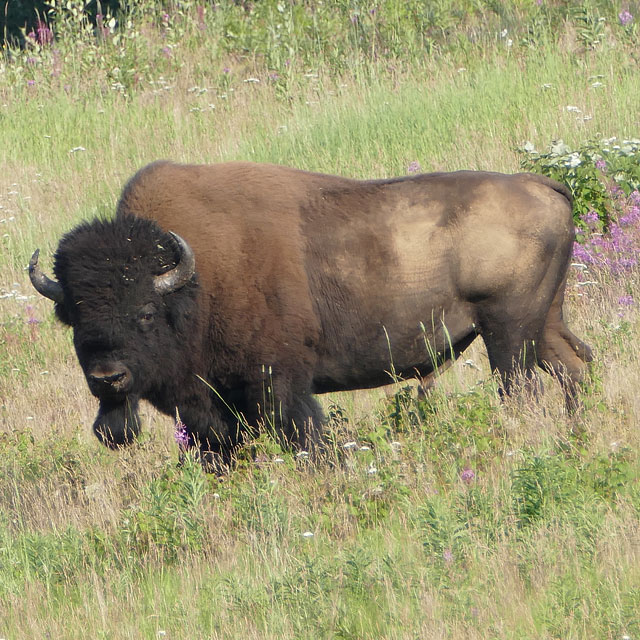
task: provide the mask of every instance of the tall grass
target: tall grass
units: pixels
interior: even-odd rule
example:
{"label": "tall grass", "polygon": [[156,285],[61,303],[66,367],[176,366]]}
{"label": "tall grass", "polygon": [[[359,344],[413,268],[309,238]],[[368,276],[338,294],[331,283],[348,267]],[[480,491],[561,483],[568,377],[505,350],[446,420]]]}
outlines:
{"label": "tall grass", "polygon": [[[619,25],[617,6],[520,3],[431,3],[417,16],[417,2],[369,5],[278,3],[263,1],[248,9],[225,2],[200,14],[197,3],[173,3],[171,12],[146,3],[97,34],[80,14],[56,13],[54,44],[32,42],[23,50],[5,51],[0,66],[0,572],[0,637],[13,638],[482,638],[635,638],[640,636],[639,510],[638,362],[637,268],[614,274],[603,260],[571,271],[566,310],[571,327],[596,349],[596,360],[581,416],[567,418],[558,386],[545,378],[546,392],[537,403],[522,397],[500,404],[482,345],[474,345],[422,401],[403,383],[390,392],[363,392],[322,397],[330,421],[327,460],[313,467],[264,436],[241,451],[236,469],[222,481],[206,476],[191,461],[179,468],[169,420],[144,407],[145,434],[135,447],[116,454],[102,449],[89,432],[96,408],[76,362],[69,333],[54,321],[49,302],[33,295],[24,267],[37,246],[47,268],[59,235],[81,219],[112,212],[122,184],[142,164],[163,157],[186,162],[265,161],[358,177],[383,177],[421,170],[487,169],[516,172],[522,159],[517,150],[528,140],[541,150],[558,137],[574,148],[597,137],[636,137],[640,84],[636,70],[633,24]],[[601,228],[588,228],[596,252]]]}

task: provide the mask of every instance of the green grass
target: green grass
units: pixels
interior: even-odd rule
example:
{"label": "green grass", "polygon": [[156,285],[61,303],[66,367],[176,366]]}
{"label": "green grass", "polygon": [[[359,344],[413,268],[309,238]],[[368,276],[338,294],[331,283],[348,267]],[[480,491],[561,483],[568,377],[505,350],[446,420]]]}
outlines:
{"label": "green grass", "polygon": [[[517,172],[521,158],[515,149],[529,139],[541,150],[558,137],[574,147],[601,136],[636,137],[640,82],[629,33],[615,23],[618,7],[594,2],[589,15],[607,15],[605,40],[594,44],[586,13],[548,23],[534,3],[504,3],[497,9],[439,3],[418,31],[405,3],[381,3],[378,39],[354,38],[347,3],[318,12],[322,38],[313,39],[302,12],[287,23],[274,4],[266,0],[249,16],[226,4],[203,36],[194,7],[184,2],[168,36],[140,15],[122,32],[124,45],[95,46],[90,35],[60,42],[58,58],[48,49],[38,50],[38,65],[15,51],[0,64],[0,295],[0,344],[0,638],[448,638],[615,639],[640,637],[638,399],[639,322],[636,307],[621,308],[620,295],[640,296],[636,271],[624,281],[594,270],[591,285],[578,287],[571,271],[566,310],[570,326],[596,349],[596,360],[580,416],[567,418],[558,386],[545,377],[546,393],[537,403],[523,397],[500,404],[482,345],[475,345],[440,381],[426,403],[402,384],[390,390],[341,394],[321,399],[330,416],[328,458],[313,468],[263,436],[240,453],[236,469],[222,481],[204,476],[195,464],[178,467],[170,420],[144,406],[145,433],[139,445],[118,454],[102,449],[89,431],[96,409],[75,359],[70,333],[53,320],[50,302],[33,295],[24,267],[36,246],[47,270],[59,236],[81,219],[111,214],[124,182],[143,164],[162,157],[190,163],[248,159],[358,177],[402,176],[416,160],[424,171],[468,168]],[[237,43],[218,37],[223,26],[236,31]],[[166,42],[176,45],[170,59],[157,57]],[[514,39],[511,47],[499,33],[504,27]],[[275,39],[279,22],[289,35]],[[535,45],[521,43],[535,31]]]}

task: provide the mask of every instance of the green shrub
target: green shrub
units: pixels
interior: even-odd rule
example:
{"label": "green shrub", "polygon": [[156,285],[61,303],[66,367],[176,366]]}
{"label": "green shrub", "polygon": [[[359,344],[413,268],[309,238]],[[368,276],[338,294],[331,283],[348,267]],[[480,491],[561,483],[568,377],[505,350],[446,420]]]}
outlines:
{"label": "green shrub", "polygon": [[546,152],[540,152],[535,149],[532,143],[528,142],[517,151],[522,154],[521,165],[523,169],[547,176],[567,185],[571,190],[574,200],[574,215],[577,225],[584,226],[583,217],[592,212],[596,212],[604,227],[608,227],[615,209],[613,200],[614,188],[622,189],[626,195],[640,188],[640,139],[618,141],[614,138],[587,141],[574,150],[561,140],[553,141]]}

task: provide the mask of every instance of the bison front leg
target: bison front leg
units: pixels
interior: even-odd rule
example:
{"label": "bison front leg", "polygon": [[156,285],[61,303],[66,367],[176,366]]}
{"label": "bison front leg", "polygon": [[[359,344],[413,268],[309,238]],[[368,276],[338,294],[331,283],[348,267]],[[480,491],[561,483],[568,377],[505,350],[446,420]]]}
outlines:
{"label": "bison front leg", "polygon": [[242,439],[242,431],[239,420],[229,412],[229,416],[224,415],[215,405],[205,411],[200,407],[184,406],[178,409],[181,425],[177,425],[176,438],[180,447],[180,462],[183,462],[186,452],[195,454],[206,472],[221,476],[226,474],[231,466],[237,448]]}
{"label": "bison front leg", "polygon": [[287,418],[283,435],[285,441],[288,445],[313,454],[317,454],[322,444],[322,435],[325,418],[322,410],[318,402],[312,395],[300,394],[293,399]]}
{"label": "bison front leg", "polygon": [[285,447],[314,453],[320,447],[324,417],[321,406],[302,382],[293,383],[284,375],[273,375],[260,383],[247,388],[242,414],[251,429],[263,426]]}

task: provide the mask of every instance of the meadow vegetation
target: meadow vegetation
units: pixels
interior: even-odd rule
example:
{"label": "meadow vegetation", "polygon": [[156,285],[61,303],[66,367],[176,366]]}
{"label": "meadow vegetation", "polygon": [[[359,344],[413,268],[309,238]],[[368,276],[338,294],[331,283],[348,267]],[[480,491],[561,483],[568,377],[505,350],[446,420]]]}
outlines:
{"label": "meadow vegetation", "polygon": [[[428,638],[640,639],[640,496],[638,256],[640,249],[638,3],[468,0],[421,3],[396,0],[312,2],[288,0],[138,2],[130,13],[89,19],[82,1],[57,2],[20,48],[6,45],[0,55],[0,638]],[[422,400],[402,380],[390,389],[322,397],[329,420],[326,459],[315,465],[263,435],[240,451],[236,467],[225,479],[206,476],[190,458],[180,467],[171,420],[144,407],[145,432],[139,444],[116,454],[101,447],[90,431],[96,408],[75,358],[70,334],[53,317],[51,304],[33,293],[24,267],[36,247],[48,272],[58,237],[81,219],[112,214],[121,186],[140,166],[161,157],[186,162],[265,161],[354,177],[384,177],[422,171],[469,169],[540,171],[568,183],[574,194],[579,241],[570,273],[565,311],[571,328],[593,346],[596,357],[579,416],[567,416],[558,385],[542,374],[546,393],[537,401],[523,396],[500,402],[483,346],[475,343]]]}

